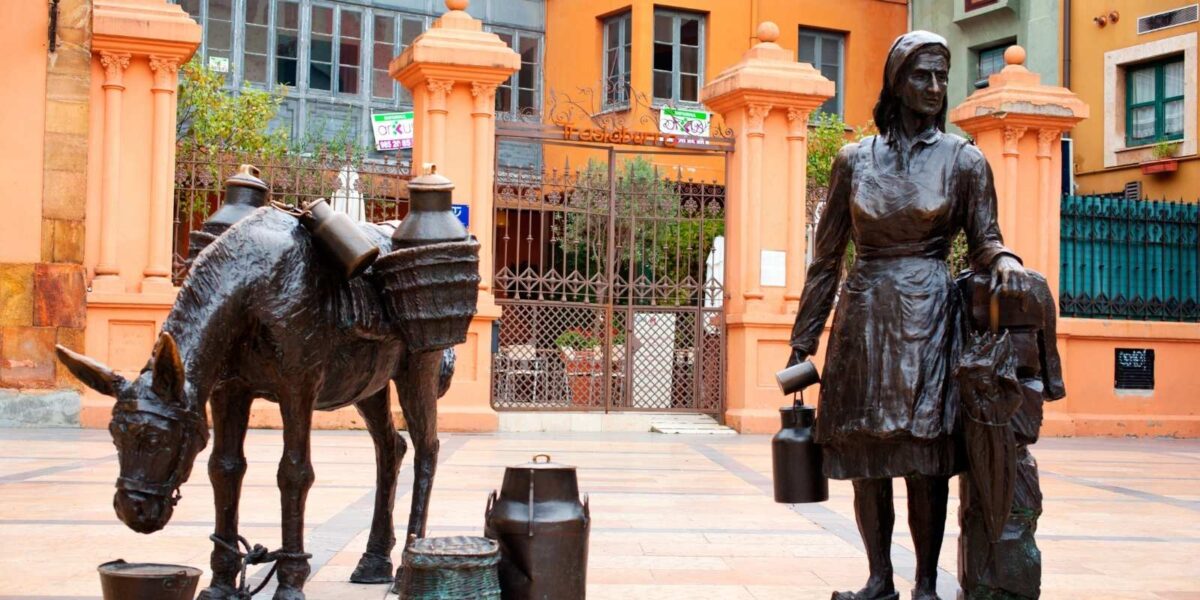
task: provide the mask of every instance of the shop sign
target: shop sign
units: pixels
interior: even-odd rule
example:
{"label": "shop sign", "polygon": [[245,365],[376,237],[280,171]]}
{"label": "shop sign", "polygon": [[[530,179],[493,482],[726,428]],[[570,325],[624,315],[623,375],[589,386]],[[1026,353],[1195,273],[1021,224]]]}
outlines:
{"label": "shop sign", "polygon": [[711,127],[711,113],[700,110],[687,110],[669,107],[663,107],[659,114],[659,128],[663,133],[705,138],[710,137]]}
{"label": "shop sign", "polygon": [[631,131],[624,127],[612,129],[579,128],[571,125],[563,124],[562,129],[563,139],[585,142],[595,142],[616,144],[643,145],[673,147],[680,143],[680,139],[675,135],[657,132]]}
{"label": "shop sign", "polygon": [[396,150],[412,147],[413,139],[413,111],[401,112],[379,113],[372,114],[372,130],[377,151]]}

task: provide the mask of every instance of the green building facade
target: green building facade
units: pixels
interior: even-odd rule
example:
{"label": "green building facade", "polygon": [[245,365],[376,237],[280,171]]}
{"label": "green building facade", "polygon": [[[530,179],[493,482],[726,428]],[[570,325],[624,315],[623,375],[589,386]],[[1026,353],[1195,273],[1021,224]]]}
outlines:
{"label": "green building facade", "polygon": [[1018,44],[1027,50],[1026,68],[1041,75],[1042,83],[1058,86],[1061,58],[1059,43],[1062,28],[1059,0],[917,0],[910,3],[911,28],[931,31],[944,36],[949,43],[952,55],[948,94],[949,106],[956,106],[976,90],[987,86],[987,76],[1004,67],[1003,52],[1009,45]]}

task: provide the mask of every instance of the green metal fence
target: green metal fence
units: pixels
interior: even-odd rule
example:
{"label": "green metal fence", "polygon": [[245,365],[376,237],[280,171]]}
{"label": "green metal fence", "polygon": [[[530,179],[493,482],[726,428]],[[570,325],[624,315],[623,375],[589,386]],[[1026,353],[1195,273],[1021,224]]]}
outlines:
{"label": "green metal fence", "polygon": [[1116,196],[1064,196],[1061,209],[1061,246],[1060,311],[1062,316],[1093,318],[1197,322],[1200,318],[1200,203],[1134,200]]}

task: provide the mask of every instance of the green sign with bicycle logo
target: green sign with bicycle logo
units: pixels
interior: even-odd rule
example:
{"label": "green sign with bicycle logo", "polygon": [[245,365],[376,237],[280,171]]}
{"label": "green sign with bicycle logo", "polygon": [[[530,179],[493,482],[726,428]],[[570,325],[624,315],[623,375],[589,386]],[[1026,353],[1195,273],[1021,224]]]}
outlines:
{"label": "green sign with bicycle logo", "polygon": [[711,119],[711,113],[699,110],[688,110],[669,107],[665,107],[660,110],[659,121],[659,128],[662,133],[705,138],[710,137]]}

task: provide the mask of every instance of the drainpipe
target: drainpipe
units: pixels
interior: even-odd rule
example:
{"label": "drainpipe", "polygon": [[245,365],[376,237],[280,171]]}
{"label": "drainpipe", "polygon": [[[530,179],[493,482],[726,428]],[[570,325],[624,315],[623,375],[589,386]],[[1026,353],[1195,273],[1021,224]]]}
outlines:
{"label": "drainpipe", "polygon": [[1063,0],[1063,74],[1062,79],[1063,83],[1063,87],[1070,89],[1071,85],[1071,0]]}

